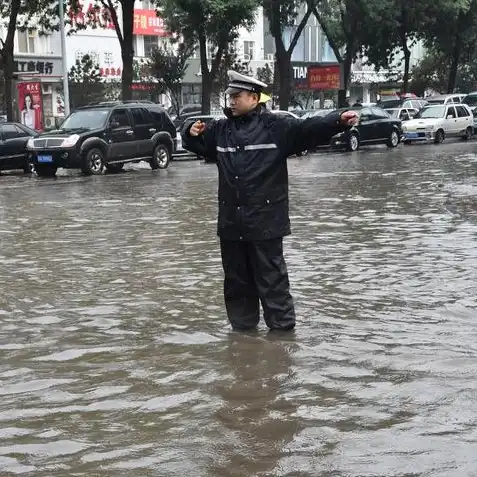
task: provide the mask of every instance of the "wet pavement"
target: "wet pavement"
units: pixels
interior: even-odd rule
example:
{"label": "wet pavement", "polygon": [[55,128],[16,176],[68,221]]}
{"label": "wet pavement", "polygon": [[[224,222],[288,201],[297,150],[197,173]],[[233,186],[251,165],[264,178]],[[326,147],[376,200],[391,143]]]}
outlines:
{"label": "wet pavement", "polygon": [[0,176],[0,475],[47,477],[152,477],[293,476],[297,477],[430,476],[477,476],[477,309],[477,142],[402,147],[392,151],[380,147],[353,154],[322,154],[289,160],[293,235],[286,239],[286,253],[299,320],[295,334],[268,335],[263,323],[258,334],[232,334],[226,320],[222,298],[222,272],[215,230],[216,166],[195,162],[174,162],[166,172],[141,168],[116,175],[85,178],[73,171],[54,180],[14,175]]}

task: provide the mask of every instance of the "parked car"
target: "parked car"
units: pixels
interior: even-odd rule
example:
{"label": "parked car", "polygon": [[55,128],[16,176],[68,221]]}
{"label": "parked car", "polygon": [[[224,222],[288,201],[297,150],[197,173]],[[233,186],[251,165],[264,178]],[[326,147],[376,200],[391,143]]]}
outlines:
{"label": "parked car", "polygon": [[0,170],[22,170],[26,173],[31,173],[33,169],[32,165],[28,158],[27,144],[30,138],[36,137],[38,133],[24,125],[19,123],[10,122],[0,123]]}
{"label": "parked car", "polygon": [[180,110],[178,115],[172,115],[171,117],[174,124],[177,128],[181,128],[186,120],[190,117],[195,116],[201,114],[202,108],[201,104],[185,104]]}
{"label": "parked car", "polygon": [[410,108],[420,110],[427,105],[427,100],[420,98],[404,99],[396,98],[391,99],[387,99],[381,100],[377,102],[376,106],[386,110],[386,109],[401,108]]}
{"label": "parked car", "polygon": [[323,117],[329,114],[333,111],[329,109],[317,109],[315,110],[311,110],[304,114],[301,118],[302,120],[307,119],[319,116],[322,117]]}
{"label": "parked car", "polygon": [[446,105],[449,104],[461,104],[462,100],[464,99],[466,95],[464,94],[446,94],[444,95],[437,95],[431,96],[427,98],[426,99],[429,105],[433,105],[442,104]]}
{"label": "parked car", "polygon": [[471,110],[475,110],[477,107],[477,92],[471,92],[462,99],[462,104],[466,104]]}
{"label": "parked car", "polygon": [[270,110],[271,113],[276,114],[280,116],[284,117],[288,116],[296,119],[300,119],[301,118],[297,115],[289,111],[281,110]]}
{"label": "parked car", "polygon": [[404,139],[405,143],[410,143],[413,141],[433,141],[438,144],[443,142],[446,137],[460,137],[466,140],[472,138],[474,118],[472,113],[468,106],[463,104],[449,104],[447,105],[441,104],[439,105],[432,105],[425,108],[412,120],[406,122],[403,126]]}
{"label": "parked car", "polygon": [[361,145],[385,144],[390,148],[397,147],[401,140],[402,134],[402,124],[400,119],[393,118],[385,111],[378,107],[371,107],[369,108],[363,108],[359,110],[359,121],[357,125],[345,131],[334,136],[330,142],[333,147],[345,148],[349,151],[357,151]]}
{"label": "parked car", "polygon": [[58,167],[79,168],[85,175],[100,174],[106,169],[110,172],[119,172],[127,162],[148,161],[152,169],[163,169],[168,167],[172,155],[176,147],[176,129],[165,109],[153,103],[112,102],[92,105],[78,109],[67,117],[59,129],[42,134],[28,141],[29,158],[35,166],[36,173],[40,176],[55,176]]}
{"label": "parked car", "polygon": [[403,122],[408,120],[413,119],[418,112],[419,111],[413,108],[391,108],[385,110],[392,118],[396,118],[401,120]]}

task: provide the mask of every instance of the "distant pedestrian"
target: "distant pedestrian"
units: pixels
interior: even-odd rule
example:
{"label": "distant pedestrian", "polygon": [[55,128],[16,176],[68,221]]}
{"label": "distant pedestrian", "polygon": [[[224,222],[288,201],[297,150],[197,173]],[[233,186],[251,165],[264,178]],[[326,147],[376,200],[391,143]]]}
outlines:
{"label": "distant pedestrian", "polygon": [[229,86],[225,93],[229,95],[230,108],[225,110],[227,118],[206,125],[198,121],[182,131],[184,146],[192,152],[215,161],[218,166],[219,177],[218,234],[220,238],[223,269],[225,274],[224,295],[228,317],[233,328],[237,330],[248,330],[257,327],[260,317],[260,301],[263,308],[265,322],[271,330],[292,330],[295,326],[295,313],[293,300],[289,290],[289,278],[283,254],[283,237],[291,233],[289,214],[287,157],[330,142],[331,137],[355,123],[357,119],[356,112],[332,113],[326,116],[301,120],[272,113],[261,103],[261,96],[266,84],[233,71],[229,71]]}

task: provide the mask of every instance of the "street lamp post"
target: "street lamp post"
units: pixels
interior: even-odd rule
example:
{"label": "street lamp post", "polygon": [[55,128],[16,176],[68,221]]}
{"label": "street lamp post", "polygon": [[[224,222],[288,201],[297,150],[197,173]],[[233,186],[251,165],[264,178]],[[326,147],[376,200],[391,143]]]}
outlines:
{"label": "street lamp post", "polygon": [[64,7],[63,0],[59,0],[59,14],[61,42],[62,57],[63,75],[64,107],[65,105],[65,117],[70,114],[70,103],[69,92],[68,75],[68,71],[66,53],[65,23],[64,18]]}

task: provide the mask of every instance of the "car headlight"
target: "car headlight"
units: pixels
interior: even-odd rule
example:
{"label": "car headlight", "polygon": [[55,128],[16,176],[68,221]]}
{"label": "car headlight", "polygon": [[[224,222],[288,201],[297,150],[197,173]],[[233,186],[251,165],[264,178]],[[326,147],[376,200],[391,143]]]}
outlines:
{"label": "car headlight", "polygon": [[402,126],[402,130],[403,132],[407,132],[407,126],[403,125]]}
{"label": "car headlight", "polygon": [[33,149],[34,147],[34,138],[30,138],[29,140],[28,138],[27,144],[27,148],[29,149]]}
{"label": "car headlight", "polygon": [[71,147],[75,145],[78,141],[80,137],[79,135],[75,134],[74,134],[65,139],[64,140],[61,146],[62,147]]}
{"label": "car headlight", "polygon": [[427,128],[428,131],[433,131],[435,128],[435,126],[433,125],[429,126]]}

